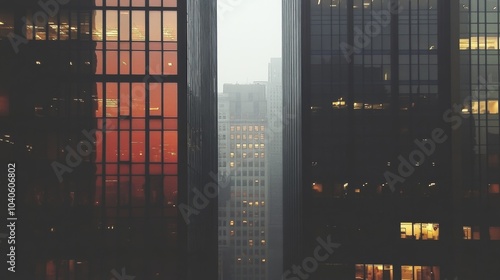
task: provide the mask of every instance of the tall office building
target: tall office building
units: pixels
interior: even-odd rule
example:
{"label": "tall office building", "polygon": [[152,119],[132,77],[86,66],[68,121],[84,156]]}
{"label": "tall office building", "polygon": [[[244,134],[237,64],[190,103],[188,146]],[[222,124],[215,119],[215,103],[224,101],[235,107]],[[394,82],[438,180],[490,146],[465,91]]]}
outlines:
{"label": "tall office building", "polygon": [[283,2],[284,114],[296,116],[284,129],[284,256],[285,279],[301,278],[320,279],[327,277],[342,279],[496,279],[500,273],[497,263],[500,259],[500,231],[498,137],[499,124],[498,105],[498,1],[480,0],[448,1],[426,0],[293,0]]}
{"label": "tall office building", "polygon": [[268,127],[266,132],[267,140],[267,154],[269,170],[269,219],[268,232],[269,256],[268,260],[269,268],[269,279],[280,279],[282,272],[283,244],[283,211],[282,196],[283,186],[282,177],[283,165],[282,140],[282,127],[288,123],[287,119],[283,119],[282,102],[282,62],[281,58],[271,58],[268,68],[268,82],[266,87],[267,111]]}
{"label": "tall office building", "polygon": [[[204,186],[218,181],[209,175],[217,170],[216,20],[216,1],[196,0],[115,0],[45,1],[24,0],[0,3],[0,145],[2,165],[15,161],[17,169],[17,208],[18,214],[16,275],[20,279],[128,279],[133,276],[142,279],[217,279],[217,261],[213,256],[217,254],[217,199],[212,199],[201,209],[197,203],[197,191],[204,192]],[[201,41],[205,48],[198,48]]]}
{"label": "tall office building", "polygon": [[269,183],[266,134],[268,122],[267,117],[267,107],[265,86],[261,84],[238,85],[234,84],[225,84],[223,94],[219,98],[219,182],[228,181],[228,184],[221,184],[221,192],[226,195],[219,195],[219,234],[220,264],[219,279],[263,280],[267,279],[268,267],[267,262],[268,254],[269,194]]}

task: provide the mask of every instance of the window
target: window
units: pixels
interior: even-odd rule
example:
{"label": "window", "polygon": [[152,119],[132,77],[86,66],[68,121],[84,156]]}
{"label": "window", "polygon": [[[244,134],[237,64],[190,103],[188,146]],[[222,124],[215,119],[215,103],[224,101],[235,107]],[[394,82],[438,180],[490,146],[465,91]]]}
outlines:
{"label": "window", "polygon": [[5,37],[7,37],[14,29],[14,17],[12,12],[8,11],[9,12],[0,12],[0,38]]}
{"label": "window", "polygon": [[146,34],[145,21],[145,12],[143,11],[132,11],[132,31],[131,29],[132,37],[132,41],[145,41]]}
{"label": "window", "polygon": [[499,48],[499,37],[493,36],[489,36],[485,37],[483,36],[479,37],[475,36],[477,37],[465,38],[460,39],[460,49],[463,50],[470,50],[468,49],[477,50],[498,50]]}
{"label": "window", "polygon": [[480,230],[478,226],[465,226],[463,227],[464,239],[469,240],[480,240]]}
{"label": "window", "polygon": [[130,39],[130,12],[128,11],[120,11],[120,32],[119,37],[120,35],[120,41],[129,41]]}
{"label": "window", "polygon": [[149,102],[150,100],[149,108],[149,112],[150,116],[162,116],[162,100],[161,89],[162,91],[160,84],[150,84],[150,95]]}
{"label": "window", "polygon": [[402,266],[401,275],[402,273],[402,280],[439,280],[440,278],[440,271],[439,267],[435,266],[416,266],[404,265],[406,266]]}
{"label": "window", "polygon": [[[496,183],[497,184],[489,184],[488,189],[489,194],[500,194],[500,184]],[[496,164],[495,166],[497,166]]]}
{"label": "window", "polygon": [[9,115],[9,106],[10,108],[9,101],[9,96],[6,94],[2,94],[0,91],[0,117],[7,116]]}
{"label": "window", "polygon": [[106,11],[106,40],[111,41],[117,41],[118,39],[118,12],[115,10],[110,10]]}
{"label": "window", "polygon": [[163,14],[163,40],[167,42],[171,41],[172,42],[178,41],[177,40],[177,12],[173,11],[164,11]]}
{"label": "window", "polygon": [[371,264],[355,264],[355,279],[374,280],[393,280],[393,265]]}
{"label": "window", "polygon": [[150,11],[149,25],[149,29],[150,33],[149,36],[149,41],[161,41],[162,36],[161,19],[161,12],[159,11]]}
{"label": "window", "polygon": [[473,101],[472,104],[472,113],[475,114],[487,114],[485,113],[492,114],[498,114],[499,112],[498,100],[491,100],[489,101]]}
{"label": "window", "polygon": [[489,228],[490,241],[491,240],[500,240],[500,226],[493,226]]}
{"label": "window", "polygon": [[439,224],[435,223],[418,223],[402,222],[401,225],[401,239],[424,240],[439,240]]}

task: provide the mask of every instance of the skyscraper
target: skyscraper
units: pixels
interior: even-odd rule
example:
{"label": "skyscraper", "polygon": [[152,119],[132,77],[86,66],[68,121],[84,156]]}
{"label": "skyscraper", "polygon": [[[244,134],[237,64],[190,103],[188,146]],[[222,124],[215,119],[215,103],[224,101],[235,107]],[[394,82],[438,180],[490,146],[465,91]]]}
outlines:
{"label": "skyscraper", "polygon": [[[2,163],[17,162],[18,174],[17,204],[19,213],[17,275],[22,279],[117,279],[126,275],[146,279],[216,279],[217,274],[217,211],[217,199],[212,199],[201,209],[196,208],[197,191],[203,192],[206,185],[218,181],[209,174],[217,171],[216,20],[216,1],[137,0],[39,1],[24,0],[0,4],[0,110]],[[200,41],[206,47],[199,49]]]}
{"label": "skyscraper", "polygon": [[268,235],[269,253],[268,263],[269,267],[269,279],[280,279],[282,273],[283,243],[283,213],[282,194],[283,188],[282,173],[283,169],[282,136],[282,127],[289,121],[282,117],[283,113],[282,106],[282,62],[281,58],[271,58],[268,68],[268,82],[266,88],[266,96],[268,108],[267,111],[268,127],[266,132],[267,140],[267,154],[269,170],[269,201],[268,205],[269,217]]}
{"label": "skyscraper", "polygon": [[224,93],[220,96],[219,109],[219,179],[222,183],[228,177],[229,184],[220,192],[227,194],[219,196],[219,243],[221,262],[219,279],[267,279],[268,271],[267,260],[268,256],[269,192],[269,182],[266,134],[268,125],[267,112],[266,92],[265,85],[259,84],[238,85],[234,84],[224,84]]}
{"label": "skyscraper", "polygon": [[[498,16],[498,1],[372,0],[339,0],[315,1],[283,1],[284,114],[296,116],[284,130],[284,187],[285,275],[318,279],[335,276],[344,279],[492,279],[498,277],[499,245],[498,160]],[[337,246],[319,258],[314,254],[321,238]]]}

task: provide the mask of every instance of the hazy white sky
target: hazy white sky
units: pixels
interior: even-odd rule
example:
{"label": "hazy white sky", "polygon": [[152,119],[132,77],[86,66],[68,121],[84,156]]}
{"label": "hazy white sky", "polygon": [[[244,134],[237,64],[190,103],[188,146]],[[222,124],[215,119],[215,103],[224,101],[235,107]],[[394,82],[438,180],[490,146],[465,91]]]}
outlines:
{"label": "hazy white sky", "polygon": [[251,83],[255,81],[267,80],[267,67],[271,57],[281,57],[281,0],[218,0],[218,58],[219,92],[221,92],[224,83]]}

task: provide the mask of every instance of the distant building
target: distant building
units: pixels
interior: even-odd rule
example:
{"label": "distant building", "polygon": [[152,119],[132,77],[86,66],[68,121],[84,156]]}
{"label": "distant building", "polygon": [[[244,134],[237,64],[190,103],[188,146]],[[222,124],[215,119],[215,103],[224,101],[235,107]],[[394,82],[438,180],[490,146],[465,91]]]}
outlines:
{"label": "distant building", "polygon": [[227,188],[229,195],[219,196],[219,230],[220,268],[219,279],[224,280],[243,279],[267,280],[268,267],[267,262],[268,257],[269,189],[269,181],[266,137],[268,123],[265,85],[259,84],[240,85],[224,84],[224,94],[219,95],[219,179],[222,183],[229,177],[230,183]]}

